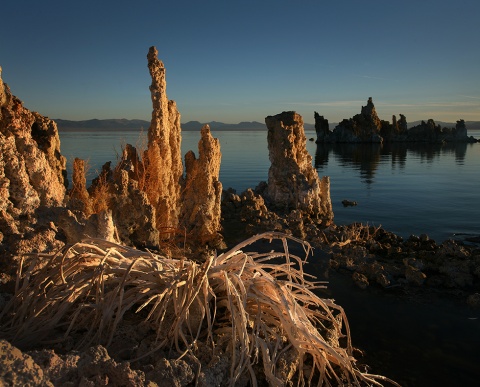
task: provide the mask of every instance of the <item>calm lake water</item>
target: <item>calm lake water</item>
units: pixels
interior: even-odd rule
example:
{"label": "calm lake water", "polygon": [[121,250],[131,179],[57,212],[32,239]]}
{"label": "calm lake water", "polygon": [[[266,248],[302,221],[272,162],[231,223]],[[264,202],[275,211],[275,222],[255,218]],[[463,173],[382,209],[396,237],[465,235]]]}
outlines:
{"label": "calm lake water", "polygon": [[[480,234],[480,143],[472,144],[442,145],[437,144],[421,145],[355,145],[351,144],[319,145],[307,140],[307,147],[320,176],[330,176],[331,194],[335,224],[349,224],[353,222],[360,222],[383,227],[404,237],[426,233],[439,243],[455,234]],[[267,133],[262,131],[213,131],[212,135],[220,140],[222,155],[220,178],[224,188],[232,187],[240,193],[247,188],[254,188],[261,180],[267,180],[270,163],[268,156]],[[60,132],[61,150],[69,162],[69,178],[71,179],[71,161],[76,157],[88,159],[90,167],[89,179],[93,179],[106,161],[115,162],[123,144],[128,143],[141,147],[145,136],[136,131],[110,132],[94,132]],[[182,136],[182,152],[192,150],[198,155],[199,132],[183,131]],[[340,202],[344,199],[358,201],[358,206],[345,208]],[[469,135],[480,138],[480,131],[469,131]],[[306,131],[307,138],[315,138],[315,132]]]}

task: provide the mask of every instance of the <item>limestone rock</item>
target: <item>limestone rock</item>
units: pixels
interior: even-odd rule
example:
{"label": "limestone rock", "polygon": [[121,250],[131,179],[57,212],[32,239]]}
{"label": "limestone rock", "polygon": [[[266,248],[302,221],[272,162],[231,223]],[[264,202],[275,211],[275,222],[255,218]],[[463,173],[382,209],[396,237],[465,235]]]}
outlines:
{"label": "limestone rock", "polygon": [[202,245],[218,246],[222,239],[219,233],[221,229],[220,218],[221,220],[221,203],[222,185],[219,179],[219,175],[221,159],[220,145],[218,140],[212,137],[209,126],[205,125],[201,131],[201,138],[198,145],[198,150],[199,156],[197,160],[194,153],[190,150],[185,156],[185,160],[186,174],[182,198],[180,220],[180,225],[184,227],[189,237]]}
{"label": "limestone rock", "polygon": [[0,385],[5,386],[49,386],[53,387],[53,385],[44,374],[42,370],[29,355],[23,353],[17,348],[13,346],[7,341],[2,339],[0,342]]}
{"label": "limestone rock", "polygon": [[318,174],[312,163],[312,158],[306,148],[306,137],[304,131],[302,116],[294,112],[284,112],[275,116],[269,116],[265,119],[268,130],[268,147],[271,164],[268,175],[268,183],[265,193],[266,197],[276,209],[287,212],[298,209],[324,225],[330,224],[333,219],[333,214],[330,196],[329,177],[319,178]]}
{"label": "limestone rock", "polygon": [[477,140],[467,135],[467,129],[464,120],[458,120],[456,124],[455,128],[449,128],[443,127],[443,128],[432,119],[427,120],[427,122],[423,121],[419,124],[409,129],[406,136],[406,141],[415,142],[434,142],[438,143],[451,142],[477,142]]}
{"label": "limestone rock", "polygon": [[[219,140],[213,138],[208,127],[202,128],[198,160],[192,151],[186,155],[186,173],[184,178],[182,161],[180,116],[174,101],[168,100],[166,92],[165,67],[157,57],[156,47],[151,47],[147,56],[152,82],[150,87],[153,109],[151,123],[148,132],[148,145],[141,158],[135,148],[128,144],[124,147],[121,159],[116,167],[112,170],[109,162],[104,165],[100,174],[87,190],[83,161],[75,160],[74,167],[73,188],[70,192],[69,208],[77,215],[78,221],[71,222],[63,221],[62,225],[69,241],[82,235],[87,231],[97,234],[102,233],[111,237],[111,232],[104,231],[115,229],[121,242],[141,247],[158,247],[161,238],[167,240],[187,232],[189,242],[201,248],[206,245],[219,247],[223,237],[219,234],[221,215],[220,206],[222,186],[218,179],[221,159]],[[99,214],[108,214],[107,210],[111,211],[111,220]],[[62,219],[71,218],[70,214],[63,214]],[[99,224],[104,220],[109,220],[103,225]]]}
{"label": "limestone rock", "polygon": [[420,286],[425,282],[426,276],[425,274],[418,269],[410,265],[406,264],[405,273],[405,277],[408,282]]}
{"label": "limestone rock", "polygon": [[149,247],[158,246],[159,240],[159,231],[157,227],[156,220],[157,219],[155,209],[151,204],[146,193],[138,188],[138,182],[128,177],[128,171],[122,170],[118,176],[115,184],[116,190],[111,200],[111,204],[113,220],[118,232],[120,240],[124,243],[142,247]]}
{"label": "limestone rock", "polygon": [[327,137],[326,142],[354,142],[381,143],[383,138],[379,135],[382,124],[377,114],[371,96],[367,102],[367,106],[362,106],[361,113],[356,115],[350,119],[345,119],[337,125],[331,135]]}
{"label": "limestone rock", "polygon": [[352,276],[352,278],[356,286],[357,286],[361,289],[365,289],[369,286],[369,282],[367,277],[364,275],[360,273],[356,272],[354,272]]}
{"label": "limestone rock", "polygon": [[[60,153],[60,142],[56,124],[51,120],[25,108],[20,100],[11,94],[7,85],[3,84],[3,92],[7,102],[2,104],[0,118],[0,135],[2,150],[2,166],[7,177],[10,181],[10,189],[12,193],[19,192],[27,193],[28,198],[25,198],[25,203],[44,205],[59,205],[63,203],[65,193],[66,179],[66,160]],[[37,196],[39,200],[29,201],[33,196]],[[22,210],[31,210],[30,205]],[[14,200],[19,200],[17,195]]]}
{"label": "limestone rock", "polygon": [[157,57],[158,52],[155,47],[151,47],[147,56],[149,69],[152,80],[150,88],[153,109],[151,122],[148,132],[148,148],[144,158],[146,164],[145,168],[155,175],[155,179],[150,180],[150,183],[157,182],[156,186],[150,188],[149,200],[155,208],[158,228],[166,227],[173,228],[178,226],[179,216],[180,190],[183,171],[181,155],[181,138],[180,115],[177,109],[175,101],[168,100],[166,92],[165,66]]}
{"label": "limestone rock", "polygon": [[72,172],[73,172],[72,176],[73,184],[72,188],[69,192],[69,207],[73,210],[82,212],[87,215],[91,214],[90,197],[87,188],[85,161],[79,158],[75,158],[73,164]]}
{"label": "limestone rock", "polygon": [[317,112],[314,112],[315,125],[315,129],[317,137],[317,142],[324,142],[331,132],[329,128],[329,124],[327,119],[324,118],[324,116],[320,116]]}
{"label": "limestone rock", "polygon": [[111,358],[106,348],[100,345],[90,347],[90,348],[83,352],[72,351],[64,355],[58,355],[52,350],[31,351],[29,354],[43,371],[56,386],[66,386],[70,385],[74,386],[97,386],[104,385],[137,387],[146,385],[144,371],[132,370],[128,362],[122,362],[118,363]]}
{"label": "limestone rock", "polygon": [[188,363],[181,359],[180,360],[174,359],[170,360],[163,358],[158,360],[153,370],[146,374],[147,379],[158,384],[158,386],[186,386],[193,382],[195,378],[194,372]]}
{"label": "limestone rock", "polygon": [[37,222],[35,214],[41,207],[63,206],[67,184],[66,175],[66,160],[60,153],[60,142],[56,124],[51,120],[25,108],[20,100],[11,93],[9,87],[0,79],[0,235],[3,242],[8,244],[11,253],[16,238],[22,238],[24,232],[32,232]]}
{"label": "limestone rock", "polygon": [[464,120],[458,120],[455,128],[443,128],[431,119],[416,126],[408,129],[406,118],[402,113],[398,122],[396,116],[392,116],[392,123],[380,119],[377,113],[371,97],[367,101],[367,106],[362,106],[361,113],[349,119],[344,119],[337,125],[333,131],[329,131],[328,122],[315,111],[315,125],[317,136],[316,143],[372,143],[393,142],[421,142],[432,143],[455,142],[478,142],[475,138],[467,136],[467,131]]}
{"label": "limestone rock", "polygon": [[88,218],[82,218],[78,219],[74,213],[67,209],[67,210],[59,212],[58,219],[58,225],[65,235],[68,243],[73,244],[87,238],[99,238],[114,242],[118,242],[116,237],[117,233],[117,230],[113,220],[112,211],[110,210],[105,210],[95,214],[90,215]]}
{"label": "limestone rock", "polygon": [[5,87],[1,76],[2,70],[1,66],[0,68],[0,107],[2,107],[7,104],[7,95],[5,91]]}

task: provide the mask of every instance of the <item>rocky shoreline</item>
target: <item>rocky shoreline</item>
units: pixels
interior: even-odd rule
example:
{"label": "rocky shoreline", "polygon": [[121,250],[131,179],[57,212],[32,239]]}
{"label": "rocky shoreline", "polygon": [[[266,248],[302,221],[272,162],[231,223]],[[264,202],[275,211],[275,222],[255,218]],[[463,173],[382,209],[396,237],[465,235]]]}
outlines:
{"label": "rocky shoreline", "polygon": [[[180,116],[174,101],[168,100],[166,92],[165,69],[153,46],[147,56],[152,82],[150,87],[153,109],[146,150],[126,145],[118,165],[105,164],[99,176],[87,187],[84,160],[75,159],[71,189],[67,190],[66,158],[61,155],[60,140],[55,122],[25,108],[0,77],[0,147],[2,151],[0,162],[0,311],[0,334],[0,380],[8,385],[63,385],[68,386],[125,385],[227,385],[233,374],[231,370],[236,349],[229,350],[229,335],[213,344],[220,352],[214,352],[202,339],[195,343],[195,352],[182,353],[178,346],[155,348],[150,325],[145,323],[143,314],[125,313],[122,328],[115,333],[109,345],[97,342],[80,352],[76,347],[83,331],[60,338],[60,327],[58,340],[48,345],[21,345],[21,326],[14,335],[8,323],[20,313],[13,306],[30,279],[30,274],[16,274],[47,271],[59,251],[68,256],[68,248],[85,239],[100,240],[115,246],[131,246],[180,261],[181,268],[186,261],[203,263],[244,239],[265,232],[274,232],[307,242],[326,257],[322,270],[326,278],[331,270],[346,276],[360,289],[402,290],[406,296],[431,289],[456,296],[458,301],[474,308],[480,308],[480,251],[478,244],[449,240],[439,244],[424,235],[405,240],[383,229],[356,224],[342,226],[334,225],[329,177],[319,177],[307,150],[302,117],[293,111],[266,117],[271,165],[267,181],[240,194],[230,189],[224,190],[218,177],[221,160],[220,143],[211,134],[208,125],[202,127],[197,156],[192,150],[181,160],[180,143],[181,139]],[[256,376],[261,386],[276,378],[286,383],[303,378],[298,355],[285,351],[276,364],[277,374],[273,376],[262,368],[259,360],[236,381],[236,385],[249,385]],[[349,365],[332,367],[328,372],[331,377],[338,372],[345,378],[354,377],[351,385],[363,385],[371,382],[369,374]],[[353,357],[351,350],[331,327],[325,331],[329,344]],[[379,126],[373,104],[370,99],[358,120]],[[454,136],[465,139],[466,130],[459,120]],[[436,133],[447,134],[429,121],[426,125]],[[317,134],[326,142],[331,135],[318,129]],[[145,354],[143,361],[130,361],[138,354]],[[395,383],[379,376],[377,382]],[[403,128],[402,119],[393,127]],[[316,115],[320,129],[324,122]],[[388,128],[381,123],[382,134]],[[34,297],[46,297],[41,291]],[[46,286],[60,286],[54,281]],[[93,246],[82,252],[88,255]]]}

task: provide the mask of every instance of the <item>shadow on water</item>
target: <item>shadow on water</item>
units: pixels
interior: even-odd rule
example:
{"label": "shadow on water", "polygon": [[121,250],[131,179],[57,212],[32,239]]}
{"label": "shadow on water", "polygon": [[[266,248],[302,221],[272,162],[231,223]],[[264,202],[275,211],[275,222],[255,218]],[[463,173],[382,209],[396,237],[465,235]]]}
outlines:
{"label": "shadow on water", "polygon": [[[354,347],[364,352],[364,357],[356,356],[360,365],[365,364],[369,366],[369,372],[386,376],[406,387],[415,386],[477,386],[480,376],[480,311],[471,309],[461,301],[433,293],[407,297],[400,289],[385,290],[372,286],[365,290],[358,289],[350,279],[350,275],[340,274],[332,270],[328,270],[329,255],[320,249],[315,249],[305,268],[306,272],[322,280],[328,281],[327,289],[317,290],[317,294],[324,298],[331,298],[345,310],[350,327]],[[245,251],[281,251],[281,244],[260,241],[249,247]],[[304,258],[304,250],[298,245],[288,243],[290,252]]]}

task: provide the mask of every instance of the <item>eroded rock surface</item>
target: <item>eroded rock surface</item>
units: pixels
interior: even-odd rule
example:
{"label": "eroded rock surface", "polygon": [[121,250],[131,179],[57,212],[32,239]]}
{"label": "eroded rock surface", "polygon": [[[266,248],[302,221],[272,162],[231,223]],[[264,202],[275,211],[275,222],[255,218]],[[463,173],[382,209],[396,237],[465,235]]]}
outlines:
{"label": "eroded rock surface", "polygon": [[[105,234],[111,236],[111,227],[107,229],[108,233],[102,228],[100,222],[110,214],[114,225],[115,235],[121,242],[140,247],[156,247],[162,241],[174,242],[178,236],[196,248],[219,247],[222,241],[220,221],[221,217],[220,206],[222,186],[218,179],[221,159],[219,140],[213,138],[208,127],[202,128],[198,160],[192,151],[187,154],[185,160],[185,175],[182,161],[180,116],[175,101],[168,100],[166,90],[165,67],[157,57],[156,47],[151,47],[147,56],[149,69],[152,79],[150,88],[153,107],[151,124],[148,131],[148,145],[141,158],[136,148],[128,144],[124,147],[120,161],[112,170],[110,162],[105,164],[99,176],[87,187],[82,159],[74,161],[73,187],[70,193],[69,207],[75,214],[78,220],[69,227],[63,222],[69,242],[87,232],[96,232],[97,236]],[[62,220],[73,218],[68,214],[63,214]]]}
{"label": "eroded rock surface", "polygon": [[53,121],[25,108],[20,100],[12,95],[7,85],[0,81],[1,106],[0,121],[0,145],[1,149],[0,170],[0,175],[2,179],[1,202],[1,210],[14,217],[30,213],[40,206],[52,206],[61,205],[64,199],[66,182],[66,159],[60,153],[60,142],[56,125]]}
{"label": "eroded rock surface", "polygon": [[5,340],[0,339],[0,385],[5,386],[30,386],[53,387],[53,385],[50,381],[44,374],[43,370],[39,367],[29,355],[25,354]]}
{"label": "eroded rock surface", "polygon": [[209,245],[218,247],[222,240],[222,236],[218,233],[221,229],[221,204],[222,186],[219,177],[221,158],[220,145],[218,140],[212,137],[209,126],[205,125],[201,131],[201,138],[198,145],[198,152],[199,156],[197,159],[191,150],[185,156],[185,161],[186,173],[182,198],[180,220],[180,225],[185,228],[188,236],[202,245]]}
{"label": "eroded rock surface", "polygon": [[50,224],[50,220],[41,223],[36,214],[41,208],[63,206],[67,183],[66,176],[66,159],[60,153],[60,142],[56,124],[51,120],[25,108],[20,100],[11,93],[9,88],[1,79],[1,68],[0,70],[0,240],[1,246],[0,251],[5,252],[5,256],[11,256],[20,252],[37,251],[35,246],[22,242],[27,239],[38,238],[43,234],[48,240],[52,239],[50,233],[55,233],[55,226]]}
{"label": "eroded rock surface", "polygon": [[268,182],[264,194],[274,207],[287,213],[293,210],[299,210],[313,218],[321,224],[327,225],[333,221],[333,214],[330,196],[330,183],[328,177],[319,178],[318,174],[312,163],[312,158],[306,148],[306,138],[304,130],[302,117],[294,112],[284,112],[274,116],[269,116],[265,119],[268,130],[268,147],[271,164],[268,175]]}
{"label": "eroded rock surface", "polygon": [[166,89],[165,68],[163,62],[158,59],[158,52],[155,47],[151,47],[147,55],[149,71],[152,79],[150,90],[153,107],[151,123],[148,132],[148,149],[145,156],[146,169],[155,174],[155,178],[149,181],[151,185],[149,196],[151,204],[155,207],[158,227],[176,228],[179,221],[181,188],[183,169],[181,150],[181,137],[180,116],[175,101],[167,99]]}

